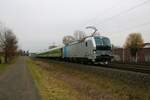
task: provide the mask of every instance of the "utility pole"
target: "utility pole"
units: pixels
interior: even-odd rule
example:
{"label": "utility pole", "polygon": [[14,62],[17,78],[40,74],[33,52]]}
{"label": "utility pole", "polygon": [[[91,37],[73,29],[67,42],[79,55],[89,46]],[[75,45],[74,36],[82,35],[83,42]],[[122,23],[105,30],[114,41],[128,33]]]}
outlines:
{"label": "utility pole", "polygon": [[123,64],[125,62],[125,58],[124,47],[123,48],[123,52],[122,55],[123,53],[122,58],[123,56],[122,60],[123,58]]}

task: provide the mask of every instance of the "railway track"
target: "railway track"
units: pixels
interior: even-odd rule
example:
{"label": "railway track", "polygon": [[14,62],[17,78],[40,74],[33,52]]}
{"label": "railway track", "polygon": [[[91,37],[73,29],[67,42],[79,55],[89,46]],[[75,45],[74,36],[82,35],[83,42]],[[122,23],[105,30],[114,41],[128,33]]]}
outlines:
{"label": "railway track", "polygon": [[131,71],[143,73],[150,74],[150,66],[144,65],[140,65],[126,64],[112,64],[108,65],[102,65],[102,67],[112,68],[116,68],[117,69]]}
{"label": "railway track", "polygon": [[[93,68],[97,68],[101,67],[106,68],[116,69],[129,71],[142,73],[149,74],[150,74],[150,66],[148,65],[143,65],[129,64],[120,64],[114,63],[107,65],[93,64],[95,65],[91,64],[83,64],[70,62],[66,62],[61,60],[57,60],[49,59],[51,60],[55,62],[60,62],[68,64],[69,63],[70,64],[74,64],[87,65],[84,67]],[[48,60],[48,59],[36,58],[38,59],[42,60],[40,59],[44,60]]]}

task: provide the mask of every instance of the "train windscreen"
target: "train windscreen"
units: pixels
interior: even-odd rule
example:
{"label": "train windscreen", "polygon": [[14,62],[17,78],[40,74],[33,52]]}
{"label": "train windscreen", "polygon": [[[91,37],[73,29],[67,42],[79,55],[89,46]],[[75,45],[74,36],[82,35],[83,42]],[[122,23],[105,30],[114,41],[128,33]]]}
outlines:
{"label": "train windscreen", "polygon": [[105,46],[111,46],[110,41],[108,38],[102,38],[103,44]]}
{"label": "train windscreen", "polygon": [[105,37],[102,38],[98,37],[94,37],[96,45],[96,49],[99,50],[111,50],[111,44],[109,39]]}

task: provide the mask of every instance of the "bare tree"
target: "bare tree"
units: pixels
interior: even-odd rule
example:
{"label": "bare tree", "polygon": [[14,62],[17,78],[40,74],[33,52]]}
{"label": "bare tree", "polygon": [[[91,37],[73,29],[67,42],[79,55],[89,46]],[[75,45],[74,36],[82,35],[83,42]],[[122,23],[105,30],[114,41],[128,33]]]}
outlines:
{"label": "bare tree", "polygon": [[64,36],[63,41],[63,42],[65,45],[70,43],[76,40],[75,39],[73,36],[67,35],[68,36]]}
{"label": "bare tree", "polygon": [[78,30],[76,31],[75,31],[73,35],[74,35],[75,40],[80,40],[84,38],[85,36],[86,38],[86,36],[85,32]]}
{"label": "bare tree", "polygon": [[5,60],[5,63],[9,63],[7,62],[9,61],[16,55],[18,46],[17,45],[18,42],[16,36],[15,35],[11,30],[4,28],[5,29],[1,29],[0,34],[0,47],[3,51]]}
{"label": "bare tree", "polygon": [[143,48],[144,44],[143,39],[140,33],[133,33],[129,34],[129,35],[126,40],[124,47],[129,49],[132,56],[137,63],[137,52],[141,49],[139,48]]}

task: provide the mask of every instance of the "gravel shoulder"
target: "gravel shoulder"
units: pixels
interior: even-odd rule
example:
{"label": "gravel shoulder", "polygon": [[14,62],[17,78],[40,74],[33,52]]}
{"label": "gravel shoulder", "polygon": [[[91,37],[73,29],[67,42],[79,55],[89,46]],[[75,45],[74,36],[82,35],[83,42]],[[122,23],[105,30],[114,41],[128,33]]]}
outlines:
{"label": "gravel shoulder", "polygon": [[36,87],[33,80],[31,75],[28,69],[27,68],[26,60],[29,58],[26,57],[19,57],[16,62],[16,63],[8,67],[10,68],[6,71],[6,72],[1,75],[0,76],[0,100],[41,100]]}

